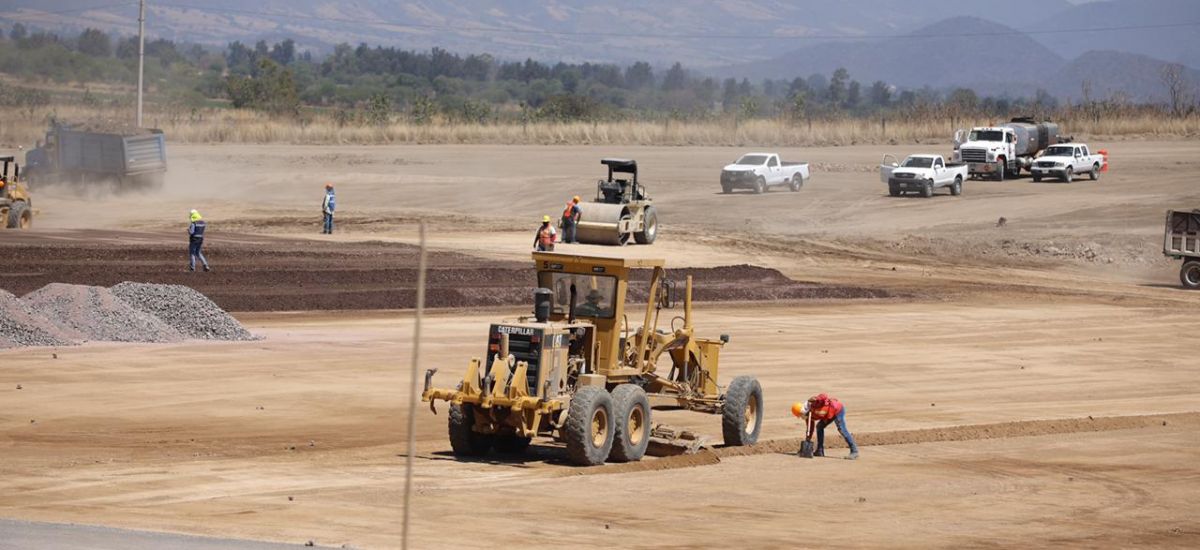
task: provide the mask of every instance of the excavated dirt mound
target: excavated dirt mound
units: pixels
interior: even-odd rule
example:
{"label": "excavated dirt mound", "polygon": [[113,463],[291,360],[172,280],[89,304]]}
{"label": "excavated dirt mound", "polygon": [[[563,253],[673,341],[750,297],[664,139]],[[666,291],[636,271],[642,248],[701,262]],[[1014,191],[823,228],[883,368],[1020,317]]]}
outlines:
{"label": "excavated dirt mound", "polygon": [[[205,253],[214,269],[213,273],[186,272],[186,245],[178,235],[93,231],[76,235],[56,234],[53,238],[23,235],[0,242],[0,252],[6,259],[7,272],[0,270],[0,286],[21,294],[54,282],[108,286],[128,281],[183,285],[196,289],[226,311],[266,311],[403,309],[415,307],[418,249],[409,245],[379,242],[333,243],[224,233],[206,243]],[[528,261],[499,262],[456,253],[430,253],[426,305],[432,308],[457,308],[530,304],[536,279]],[[791,280],[776,270],[747,265],[669,270],[669,276],[682,286],[685,276],[694,276],[694,297],[698,302],[882,298],[889,293],[874,288],[822,285]],[[645,300],[645,284],[633,284],[631,300]],[[638,281],[648,281],[649,272],[634,275]]]}
{"label": "excavated dirt mound", "polygon": [[73,345],[82,339],[80,334],[70,329],[65,329],[45,318],[23,301],[7,291],[0,290],[0,349],[27,346],[60,346]]}
{"label": "excavated dirt mound", "polygon": [[182,340],[183,335],[159,318],[130,306],[107,288],[55,283],[46,286],[23,297],[22,301],[62,329],[78,332],[85,340],[128,342],[170,342]]}

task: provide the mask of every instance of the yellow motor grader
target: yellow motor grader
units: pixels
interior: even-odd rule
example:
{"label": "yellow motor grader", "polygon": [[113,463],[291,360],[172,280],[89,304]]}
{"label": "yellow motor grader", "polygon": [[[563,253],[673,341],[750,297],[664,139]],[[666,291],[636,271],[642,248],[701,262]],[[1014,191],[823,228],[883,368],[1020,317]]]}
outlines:
{"label": "yellow motor grader", "polygon": [[[721,416],[724,444],[738,446],[756,443],[761,429],[763,410],[762,388],[753,376],[738,376],[727,386],[718,385],[719,352],[730,338],[707,339],[695,336],[692,322],[691,277],[686,280],[682,316],[671,316],[667,330],[657,328],[662,310],[673,308],[676,285],[667,279],[663,261],[534,252],[538,285],[534,293],[534,315],[490,325],[486,359],[473,358],[456,390],[432,387],[435,369],[427,369],[422,397],[436,413],[435,401],[449,402],[449,437],[454,454],[461,457],[481,456],[493,449],[499,452],[522,452],[534,437],[549,436],[565,444],[570,463],[585,465],[641,460],[651,442],[694,450],[699,437],[653,424],[652,410],[688,410]],[[624,308],[632,271],[652,268],[642,326],[632,328]]]}
{"label": "yellow motor grader", "polygon": [[[31,227],[33,218],[32,200],[28,190],[20,181],[20,168],[13,156],[1,156],[0,161],[0,226],[12,229],[27,229]],[[13,170],[10,175],[10,164]]]}

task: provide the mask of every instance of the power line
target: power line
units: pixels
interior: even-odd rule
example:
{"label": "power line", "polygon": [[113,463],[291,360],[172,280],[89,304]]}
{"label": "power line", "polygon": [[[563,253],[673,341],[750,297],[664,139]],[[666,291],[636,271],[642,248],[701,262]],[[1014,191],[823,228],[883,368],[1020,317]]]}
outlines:
{"label": "power line", "polygon": [[34,10],[40,15],[61,15],[96,10],[105,10],[115,8],[136,6],[139,3],[135,1],[125,1],[127,2],[105,4],[101,5],[71,8],[59,10]]}
{"label": "power line", "polygon": [[438,25],[402,22],[378,19],[321,16],[259,11],[246,9],[188,5],[168,2],[156,2],[156,6],[161,6],[217,13],[340,23],[365,24],[388,27],[427,30],[549,36],[677,39],[704,39],[771,40],[857,40],[880,39],[921,39],[1062,34],[1121,31],[1126,30],[1154,30],[1200,26],[1200,22],[1193,22],[1038,30],[1027,31],[1011,30],[970,33],[941,33],[926,35],[905,34],[819,35],[787,36],[761,35],[685,33],[657,33],[650,35],[643,33],[613,32],[564,31],[477,26]]}

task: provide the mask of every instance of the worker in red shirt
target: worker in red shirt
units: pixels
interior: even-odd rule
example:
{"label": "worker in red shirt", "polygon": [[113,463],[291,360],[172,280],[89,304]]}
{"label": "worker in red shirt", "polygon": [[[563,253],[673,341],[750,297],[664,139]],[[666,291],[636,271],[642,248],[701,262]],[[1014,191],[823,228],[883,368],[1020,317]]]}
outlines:
{"label": "worker in red shirt", "polygon": [[822,393],[810,398],[804,405],[799,416],[807,419],[806,441],[811,441],[814,430],[817,436],[817,446],[814,456],[824,456],[824,430],[831,423],[836,424],[839,432],[848,444],[850,452],[845,458],[850,461],[858,458],[858,450],[854,438],[847,428],[845,421],[845,406],[839,401],[824,393]]}

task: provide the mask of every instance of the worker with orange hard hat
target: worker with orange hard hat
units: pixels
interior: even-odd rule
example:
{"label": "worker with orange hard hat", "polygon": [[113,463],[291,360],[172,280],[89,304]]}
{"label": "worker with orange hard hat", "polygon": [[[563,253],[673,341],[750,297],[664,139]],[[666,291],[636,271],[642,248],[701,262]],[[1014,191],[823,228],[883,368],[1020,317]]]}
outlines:
{"label": "worker with orange hard hat", "polygon": [[579,196],[575,196],[568,201],[562,215],[560,224],[563,230],[562,243],[578,243],[577,236],[577,226],[582,214],[582,210],[579,204],[581,200]]}
{"label": "worker with orange hard hat", "polygon": [[850,452],[845,458],[849,460],[856,460],[859,454],[856,442],[846,426],[845,417],[845,406],[838,400],[825,393],[821,393],[812,397],[805,403],[795,402],[792,406],[792,412],[794,416],[806,419],[807,423],[806,442],[811,442],[815,430],[818,439],[814,456],[824,456],[824,430],[831,423],[836,424],[839,432],[847,442]]}

